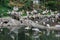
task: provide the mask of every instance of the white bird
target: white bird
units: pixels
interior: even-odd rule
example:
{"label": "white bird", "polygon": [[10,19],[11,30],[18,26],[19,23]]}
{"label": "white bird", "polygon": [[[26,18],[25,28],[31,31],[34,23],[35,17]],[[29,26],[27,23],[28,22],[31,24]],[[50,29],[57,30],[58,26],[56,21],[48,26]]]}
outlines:
{"label": "white bird", "polygon": [[27,30],[31,28],[29,26],[24,28],[27,29]]}

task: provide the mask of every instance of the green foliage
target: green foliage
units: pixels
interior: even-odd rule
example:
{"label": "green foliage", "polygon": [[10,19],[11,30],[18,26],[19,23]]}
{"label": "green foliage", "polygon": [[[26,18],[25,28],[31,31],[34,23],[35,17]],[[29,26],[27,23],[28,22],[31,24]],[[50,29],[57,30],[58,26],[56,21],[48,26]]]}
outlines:
{"label": "green foliage", "polygon": [[32,8],[32,3],[34,3],[30,0],[27,0],[25,3],[25,9],[27,9],[31,10]]}
{"label": "green foliage", "polygon": [[[9,4],[9,0],[0,0],[0,17],[4,16],[2,17],[7,16],[7,14],[8,10],[12,10],[10,6],[9,8],[8,2]],[[4,15],[1,15],[2,14]]]}
{"label": "green foliage", "polygon": [[7,6],[8,6],[9,0],[0,0],[0,5]]}
{"label": "green foliage", "polygon": [[49,9],[54,10],[52,11],[59,10],[60,10],[59,5],[60,7],[60,2],[56,1],[50,1],[46,2],[46,5],[45,6]]}
{"label": "green foliage", "polygon": [[27,14],[25,13],[20,16],[27,16]]}

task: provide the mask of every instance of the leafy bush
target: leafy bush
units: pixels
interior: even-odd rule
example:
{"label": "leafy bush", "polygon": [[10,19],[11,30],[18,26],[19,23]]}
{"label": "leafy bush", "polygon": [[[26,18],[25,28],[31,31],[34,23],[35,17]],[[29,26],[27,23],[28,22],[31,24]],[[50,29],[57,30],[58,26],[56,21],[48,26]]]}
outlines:
{"label": "leafy bush", "polygon": [[59,5],[60,7],[60,2],[56,1],[50,1],[46,2],[45,6],[49,9],[54,10],[52,11],[59,10],[60,10]]}

